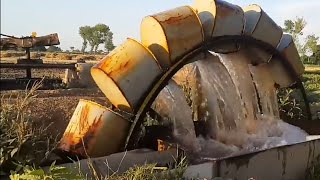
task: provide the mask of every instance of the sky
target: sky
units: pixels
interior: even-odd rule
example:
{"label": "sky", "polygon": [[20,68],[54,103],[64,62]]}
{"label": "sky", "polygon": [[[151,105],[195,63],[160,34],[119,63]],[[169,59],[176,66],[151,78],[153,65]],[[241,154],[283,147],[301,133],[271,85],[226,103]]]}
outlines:
{"label": "sky", "polygon": [[[123,0],[50,0],[0,0],[1,4],[1,33],[10,35],[21,36],[31,35],[32,32],[37,32],[38,36],[54,33],[58,33],[60,40],[62,49],[67,50],[72,46],[77,49],[81,49],[82,40],[78,32],[80,26],[88,25],[93,26],[98,23],[103,23],[108,25],[114,34],[114,44],[119,45],[128,37],[134,38],[140,40],[140,24],[143,17],[180,6],[185,5],[192,5],[193,0]],[[320,0],[228,0],[228,2],[236,4],[243,7],[253,4],[259,4],[263,9],[278,25],[282,26],[285,19],[293,19],[296,17],[304,17],[308,23],[305,29],[305,34],[315,34],[320,37],[320,23],[319,18],[320,4]]]}

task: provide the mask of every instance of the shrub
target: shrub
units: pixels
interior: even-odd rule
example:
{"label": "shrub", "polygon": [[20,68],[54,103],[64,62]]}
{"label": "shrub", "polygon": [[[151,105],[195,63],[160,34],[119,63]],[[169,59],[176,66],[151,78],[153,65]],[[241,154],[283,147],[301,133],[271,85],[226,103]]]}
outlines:
{"label": "shrub", "polygon": [[302,113],[302,109],[301,106],[299,102],[295,96],[297,96],[297,90],[295,90],[288,88],[284,88],[286,89],[279,89],[277,93],[278,97],[279,109],[281,119],[286,120],[292,120],[305,118],[304,117]]}

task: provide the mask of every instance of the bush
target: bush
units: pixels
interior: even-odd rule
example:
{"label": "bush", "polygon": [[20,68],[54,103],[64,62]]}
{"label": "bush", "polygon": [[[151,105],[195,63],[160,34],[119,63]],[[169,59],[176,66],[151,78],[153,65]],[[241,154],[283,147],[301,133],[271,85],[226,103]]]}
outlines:
{"label": "bush", "polygon": [[304,74],[303,77],[304,85],[306,89],[306,90],[311,91],[316,91],[320,90],[320,74],[316,74],[316,69],[315,72],[313,72],[309,74]]}
{"label": "bush", "polygon": [[283,89],[279,89],[277,93],[278,97],[279,110],[281,119],[286,120],[284,121],[296,120],[305,118],[303,114],[303,108],[300,102],[302,98],[298,98],[299,91],[295,89],[295,90],[289,88],[285,88]]}

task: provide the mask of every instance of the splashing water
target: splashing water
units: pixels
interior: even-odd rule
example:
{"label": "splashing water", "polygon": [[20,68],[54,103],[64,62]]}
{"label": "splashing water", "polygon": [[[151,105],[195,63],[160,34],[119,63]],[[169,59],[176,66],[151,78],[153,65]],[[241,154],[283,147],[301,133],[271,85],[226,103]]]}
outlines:
{"label": "splashing water", "polygon": [[175,138],[179,143],[184,145],[188,149],[192,149],[198,151],[200,147],[196,137],[194,125],[192,119],[192,111],[185,98],[184,93],[180,88],[175,82],[171,80],[165,88],[161,91],[156,100],[153,106],[154,110],[158,112],[162,117],[166,117],[172,120],[174,129],[174,134],[173,132]]}
{"label": "splashing water", "polygon": [[[288,124],[279,119],[276,89],[268,68],[264,65],[252,66],[248,60],[245,53],[239,53],[227,54],[210,54],[205,59],[199,60],[186,66],[186,68],[182,69],[180,75],[186,79],[180,82],[178,77],[174,78],[178,85],[174,81],[170,81],[167,87],[162,90],[155,102],[153,108],[162,116],[173,120],[174,128],[174,136],[178,143],[197,154],[200,159],[225,157],[295,143],[302,142],[306,140],[307,133],[296,127]],[[208,129],[205,137],[196,137],[193,121],[204,121]],[[188,85],[191,89],[191,97],[192,105],[188,104],[184,93],[179,86]]]}

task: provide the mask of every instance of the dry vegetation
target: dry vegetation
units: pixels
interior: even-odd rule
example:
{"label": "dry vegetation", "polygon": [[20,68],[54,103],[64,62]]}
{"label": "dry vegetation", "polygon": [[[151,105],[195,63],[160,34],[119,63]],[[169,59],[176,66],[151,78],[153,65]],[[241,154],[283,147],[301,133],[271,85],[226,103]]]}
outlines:
{"label": "dry vegetation", "polygon": [[[1,98],[0,121],[1,132],[7,133],[0,133],[0,178],[20,179],[77,179],[81,180],[92,179],[101,179],[95,171],[92,164],[88,164],[92,178],[88,178],[84,172],[80,172],[79,169],[74,170],[52,164],[51,167],[45,170],[40,168],[39,164],[45,160],[58,143],[59,137],[66,127],[68,119],[70,118],[79,99],[70,100],[74,92],[62,91],[63,92],[52,91],[49,93],[42,91],[36,91],[41,84],[35,84],[31,90],[21,91],[15,91],[3,93]],[[148,179],[152,180],[159,179],[181,179],[187,165],[185,159],[174,165],[175,170],[171,171],[163,171],[163,169],[156,168],[156,164],[151,164],[143,166],[134,167],[130,169],[122,175],[114,174],[101,178],[107,180],[112,180],[121,179],[125,180],[138,179]],[[96,101],[105,102],[105,98],[97,99],[96,96],[101,95],[100,92],[92,92],[88,95],[95,96],[90,98]],[[50,96],[51,102],[39,103],[39,99],[47,97]],[[85,90],[79,90],[77,96],[88,94]],[[70,97],[63,99],[55,99],[56,96],[62,95]],[[49,119],[57,115],[56,119]],[[58,133],[52,130],[58,130]],[[56,105],[53,101],[57,101]],[[67,114],[61,113],[61,111]]]}
{"label": "dry vegetation", "polygon": [[[105,55],[96,54],[98,55],[82,54],[67,53],[61,52],[32,52],[31,54],[31,58],[35,59],[39,59],[39,58],[50,61],[55,60],[53,61],[66,60],[78,60],[83,59],[81,60],[96,61],[101,60]],[[10,60],[24,57],[25,56],[25,52],[15,51],[1,51],[0,56],[2,61],[3,60]]]}
{"label": "dry vegetation", "polygon": [[319,73],[320,75],[320,66],[316,65],[306,65],[305,68],[306,73]]}

